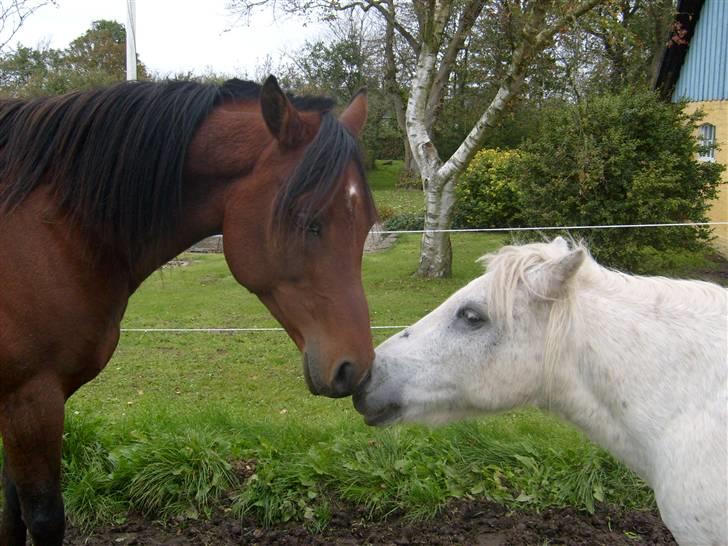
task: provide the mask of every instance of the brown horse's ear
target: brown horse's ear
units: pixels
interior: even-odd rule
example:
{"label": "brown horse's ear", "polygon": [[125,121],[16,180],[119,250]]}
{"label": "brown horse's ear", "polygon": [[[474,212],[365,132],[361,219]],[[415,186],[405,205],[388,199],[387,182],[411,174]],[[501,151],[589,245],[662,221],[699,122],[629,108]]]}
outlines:
{"label": "brown horse's ear", "polygon": [[270,75],[262,86],[260,97],[262,115],[269,130],[276,139],[284,148],[293,148],[299,145],[304,137],[303,123],[297,111],[280,88],[276,78]]}
{"label": "brown horse's ear", "polygon": [[339,117],[339,121],[355,136],[359,136],[365,123],[367,115],[367,92],[366,88],[362,88],[351,101],[347,108]]}

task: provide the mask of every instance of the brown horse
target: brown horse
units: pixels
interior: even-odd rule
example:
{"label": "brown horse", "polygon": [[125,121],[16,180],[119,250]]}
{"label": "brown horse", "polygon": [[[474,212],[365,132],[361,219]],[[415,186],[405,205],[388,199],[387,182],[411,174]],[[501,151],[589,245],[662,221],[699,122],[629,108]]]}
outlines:
{"label": "brown horse", "polygon": [[283,94],[273,76],[263,86],[234,79],[221,86],[188,82],[126,83],[105,89],[27,101],[0,101],[0,431],[5,449],[3,477],[5,499],[0,536],[2,546],[24,545],[27,530],[37,546],[62,544],[65,519],[60,488],[61,447],[65,400],[104,368],[118,343],[120,323],[128,300],[139,284],[162,264],[207,235],[223,232],[225,257],[235,278],[260,298],[304,354],[304,375],[312,393],[335,397],[349,395],[367,374],[373,357],[367,305],[360,280],[363,243],[376,215],[355,139],[366,118],[366,94],[360,93],[337,119],[331,112],[334,102],[323,98],[297,98]]}

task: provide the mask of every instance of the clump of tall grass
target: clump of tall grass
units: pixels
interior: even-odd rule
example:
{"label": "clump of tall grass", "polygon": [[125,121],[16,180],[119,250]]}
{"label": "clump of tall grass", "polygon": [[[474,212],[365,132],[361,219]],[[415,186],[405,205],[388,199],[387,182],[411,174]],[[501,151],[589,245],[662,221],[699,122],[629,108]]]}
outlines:
{"label": "clump of tall grass", "polygon": [[146,515],[164,518],[175,516],[197,517],[201,513],[209,516],[214,503],[235,484],[236,480],[231,463],[231,446],[226,440],[209,431],[189,429],[175,433],[162,433],[154,437],[144,436],[114,450],[110,456],[113,466],[112,479],[128,502],[129,508]]}
{"label": "clump of tall grass", "polygon": [[[651,492],[641,481],[604,451],[572,432],[565,435],[556,428],[548,428],[538,436],[518,436],[488,424],[471,422],[435,431],[415,427],[394,429],[377,432],[341,435],[325,443],[318,443],[299,453],[269,451],[258,458],[257,471],[247,482],[241,494],[237,496],[235,508],[240,515],[253,514],[265,525],[292,519],[310,520],[318,527],[323,526],[331,499],[342,500],[361,508],[369,519],[380,519],[395,514],[414,520],[433,518],[453,499],[488,499],[512,508],[540,509],[556,506],[572,506],[592,513],[597,503],[611,503],[630,508],[650,508],[654,506]],[[556,432],[555,438],[549,438],[548,432]],[[317,510],[322,503],[326,509]]]}
{"label": "clump of tall grass", "polygon": [[116,489],[112,476],[112,466],[109,456],[110,438],[103,433],[103,424],[100,419],[82,415],[66,418],[63,445],[63,484],[66,513],[73,524],[82,529],[89,530],[99,525],[118,521],[123,518],[125,508],[121,493]]}
{"label": "clump of tall grass", "polygon": [[[209,516],[222,499],[231,498],[233,510],[239,517],[252,516],[265,526],[297,519],[318,530],[327,524],[335,505],[343,503],[357,507],[365,519],[383,519],[395,514],[413,520],[434,518],[453,499],[487,499],[509,507],[540,510],[551,506],[571,506],[593,513],[598,503],[610,503],[633,509],[654,508],[654,501],[648,488],[622,465],[574,431],[534,412],[465,423],[437,430],[415,427],[399,427],[378,431],[355,425],[329,430],[311,430],[299,423],[281,427],[248,424],[225,417],[183,419],[168,415],[121,428],[112,436],[100,422],[85,418],[69,419],[64,447],[64,491],[69,516],[74,523],[87,528],[121,519],[130,510],[156,518]],[[231,460],[255,460],[255,471],[241,483],[236,477]]]}
{"label": "clump of tall grass", "polygon": [[122,520],[127,512],[131,510],[152,517],[165,519],[174,516],[197,517],[201,514],[208,515],[222,496],[236,486],[237,481],[230,462],[233,458],[230,443],[218,433],[203,426],[173,430],[165,428],[154,435],[134,430],[123,436],[106,434],[102,420],[79,416],[66,420],[63,457],[64,495],[67,514],[74,524],[84,529]]}

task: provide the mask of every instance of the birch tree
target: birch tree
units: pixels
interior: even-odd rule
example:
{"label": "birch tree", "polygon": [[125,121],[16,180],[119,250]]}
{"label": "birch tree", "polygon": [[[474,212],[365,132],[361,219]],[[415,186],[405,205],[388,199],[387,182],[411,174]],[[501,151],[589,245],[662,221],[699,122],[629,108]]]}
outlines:
{"label": "birch tree", "polygon": [[[279,0],[273,3],[262,0],[230,0],[230,7],[242,15],[248,15],[256,8],[270,3],[286,13],[309,14],[316,12],[330,16],[337,11],[357,9],[373,14],[383,19],[387,29],[386,42],[395,36],[408,46],[416,62],[415,72],[409,83],[404,119],[409,149],[420,173],[425,199],[425,231],[422,238],[418,275],[428,277],[447,277],[451,275],[452,251],[449,234],[442,231],[450,228],[455,195],[454,191],[457,178],[472,158],[482,140],[518,96],[528,75],[529,69],[537,55],[549,46],[556,35],[567,32],[576,20],[596,6],[612,0],[412,0],[408,1],[382,0]],[[443,105],[456,61],[478,18],[497,13],[507,15],[517,28],[506,70],[498,85],[497,93],[453,154],[448,158],[441,158],[433,138],[433,128]],[[388,59],[387,76],[394,86],[397,75],[392,59]]]}

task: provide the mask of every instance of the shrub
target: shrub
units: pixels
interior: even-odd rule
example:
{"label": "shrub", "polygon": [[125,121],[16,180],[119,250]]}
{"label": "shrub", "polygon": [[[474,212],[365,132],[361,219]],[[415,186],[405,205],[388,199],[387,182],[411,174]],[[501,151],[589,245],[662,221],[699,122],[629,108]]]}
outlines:
{"label": "shrub", "polygon": [[400,172],[396,182],[396,188],[400,189],[417,190],[422,190],[422,180],[418,173],[417,173],[404,167]]}
{"label": "shrub", "polygon": [[[723,167],[714,163],[699,162],[696,158],[697,142],[694,136],[697,119],[684,114],[682,105],[662,102],[651,92],[630,90],[617,95],[599,96],[578,105],[567,105],[545,111],[539,131],[524,147],[524,153],[519,159],[519,183],[523,217],[531,225],[574,225],[706,222],[710,199],[715,198]],[[690,254],[699,259],[711,237],[709,228],[674,228],[612,229],[576,231],[571,235],[588,240],[595,257],[604,264],[640,273],[654,273],[682,261]],[[673,254],[681,258],[673,261]]]}
{"label": "shrub", "polygon": [[424,212],[406,212],[408,213],[403,213],[393,216],[386,220],[383,224],[384,229],[393,231],[416,230],[420,230],[424,229]]}
{"label": "shrub", "polygon": [[518,225],[522,222],[521,211],[521,199],[516,177],[517,159],[520,154],[516,151],[501,151],[494,149],[483,149],[477,153],[459,180],[456,187],[456,206],[453,223],[458,227],[476,228],[481,227],[505,227]]}

